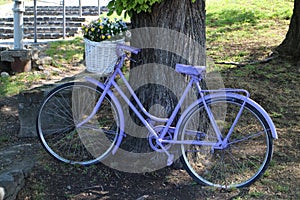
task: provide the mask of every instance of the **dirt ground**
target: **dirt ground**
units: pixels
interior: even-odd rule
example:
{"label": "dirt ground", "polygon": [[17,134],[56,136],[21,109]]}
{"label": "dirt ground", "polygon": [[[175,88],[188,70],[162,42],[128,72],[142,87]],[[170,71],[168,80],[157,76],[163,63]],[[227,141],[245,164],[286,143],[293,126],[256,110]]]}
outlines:
{"label": "dirt ground", "polygon": [[[299,91],[300,85],[299,80],[300,67],[295,64],[288,64],[278,59],[266,64],[262,64],[249,67],[233,67],[222,72],[226,87],[237,87],[249,90],[253,99],[263,106],[271,115],[277,128],[280,139],[274,142],[275,149],[272,162],[264,176],[249,188],[239,189],[229,191],[200,186],[194,183],[184,170],[172,167],[168,167],[154,172],[141,174],[134,174],[113,170],[100,163],[87,167],[70,166],[59,162],[48,155],[42,148],[37,152],[39,159],[26,182],[25,186],[16,199],[32,200],[41,199],[49,200],[62,199],[136,199],[142,200],[147,199],[181,200],[200,199],[300,199],[300,161],[299,157],[300,139]],[[18,120],[17,97],[0,98],[1,119],[0,123],[2,143],[1,147],[22,143],[39,143],[38,138],[22,139],[17,137],[19,127]]]}

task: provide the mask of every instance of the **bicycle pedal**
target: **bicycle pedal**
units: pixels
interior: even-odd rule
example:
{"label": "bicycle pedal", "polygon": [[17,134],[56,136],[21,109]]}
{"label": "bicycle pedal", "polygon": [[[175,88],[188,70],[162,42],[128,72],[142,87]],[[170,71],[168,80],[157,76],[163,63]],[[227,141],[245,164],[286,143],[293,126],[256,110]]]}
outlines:
{"label": "bicycle pedal", "polygon": [[168,157],[167,164],[167,166],[169,166],[173,164],[174,160],[174,154],[170,154]]}

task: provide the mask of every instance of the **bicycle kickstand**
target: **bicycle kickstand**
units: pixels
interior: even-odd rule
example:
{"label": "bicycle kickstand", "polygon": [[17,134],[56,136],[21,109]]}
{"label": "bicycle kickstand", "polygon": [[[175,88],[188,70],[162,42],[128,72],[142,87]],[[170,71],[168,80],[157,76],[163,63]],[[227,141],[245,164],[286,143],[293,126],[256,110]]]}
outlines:
{"label": "bicycle kickstand", "polygon": [[170,154],[167,150],[161,143],[159,140],[158,144],[161,148],[167,155],[168,157],[167,162],[167,166],[173,165],[172,164],[174,161],[174,154]]}

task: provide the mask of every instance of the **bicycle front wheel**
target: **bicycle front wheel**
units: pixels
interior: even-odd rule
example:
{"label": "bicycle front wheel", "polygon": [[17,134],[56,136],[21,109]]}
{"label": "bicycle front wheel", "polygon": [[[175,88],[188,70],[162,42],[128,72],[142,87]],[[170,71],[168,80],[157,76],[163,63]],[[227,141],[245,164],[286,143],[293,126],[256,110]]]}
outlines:
{"label": "bicycle front wheel", "polygon": [[119,114],[114,103],[108,95],[106,95],[100,107],[91,120],[79,127],[75,127],[91,114],[98,100],[102,93],[102,89],[91,84],[79,82],[73,82],[64,84],[52,90],[44,100],[39,110],[37,118],[37,132],[43,146],[50,155],[63,162],[72,164],[89,165],[100,161],[108,155],[114,146],[119,134]]}
{"label": "bicycle front wheel", "polygon": [[[267,168],[271,159],[273,150],[273,146],[271,133],[269,125],[259,110],[250,101],[246,104],[232,134],[229,139],[227,147],[218,149],[213,146],[218,142],[217,136],[213,129],[207,113],[204,107],[203,103],[198,104],[187,114],[181,126],[181,139],[198,142],[198,144],[181,145],[181,159],[187,172],[200,184],[222,188],[237,188],[249,186],[261,176]],[[214,116],[216,122],[221,132],[223,138],[225,138],[244,102],[236,97],[224,97],[208,99],[206,102]]]}

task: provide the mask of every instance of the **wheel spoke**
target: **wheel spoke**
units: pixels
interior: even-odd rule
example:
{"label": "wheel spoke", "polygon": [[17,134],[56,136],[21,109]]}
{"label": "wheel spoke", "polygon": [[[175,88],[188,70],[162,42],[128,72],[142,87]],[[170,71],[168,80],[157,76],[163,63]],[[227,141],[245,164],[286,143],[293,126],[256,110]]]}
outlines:
{"label": "wheel spoke", "polygon": [[117,139],[119,132],[119,119],[118,112],[115,105],[108,96],[103,99],[103,104],[92,119],[82,126],[76,129],[75,123],[80,122],[88,116],[89,116],[93,109],[94,109],[95,103],[102,93],[102,91],[94,86],[86,83],[67,83],[52,90],[42,104],[38,114],[37,125],[38,134],[41,139],[43,145],[48,152],[57,159],[67,163],[87,165],[97,162],[105,158],[113,148]]}
{"label": "wheel spoke", "polygon": [[[272,141],[269,126],[260,111],[249,103],[247,103],[230,137],[226,148],[222,149],[217,149],[213,146],[181,145],[182,156],[181,159],[186,168],[188,173],[199,183],[212,186],[224,188],[248,186],[258,179],[266,169],[270,161],[272,153]],[[181,140],[189,140],[193,139],[207,144],[210,142],[217,143],[217,137],[207,116],[204,106],[201,104],[192,108],[183,121],[180,132],[182,133]],[[224,97],[224,98],[213,99],[207,102],[208,105],[211,109],[223,136],[227,134],[243,103],[242,100]],[[197,133],[201,133],[201,136],[197,138]]]}

